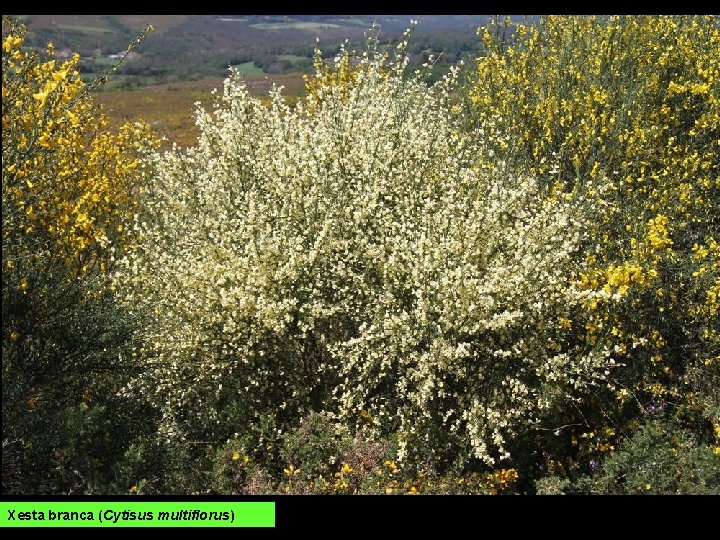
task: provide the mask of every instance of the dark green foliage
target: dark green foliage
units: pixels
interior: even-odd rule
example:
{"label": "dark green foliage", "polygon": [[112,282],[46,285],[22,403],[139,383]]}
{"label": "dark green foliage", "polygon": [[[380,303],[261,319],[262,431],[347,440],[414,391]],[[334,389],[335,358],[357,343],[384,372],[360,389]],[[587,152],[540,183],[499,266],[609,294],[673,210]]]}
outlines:
{"label": "dark green foliage", "polygon": [[303,477],[310,478],[329,474],[333,465],[340,459],[341,454],[349,449],[352,440],[348,432],[339,430],[326,415],[313,413],[304,420],[296,431],[288,433],[284,438],[280,456],[283,463],[293,465],[302,470]]}
{"label": "dark green foliage", "polygon": [[574,493],[597,494],[720,494],[720,457],[714,453],[714,447],[697,434],[691,433],[666,420],[659,419],[649,421],[626,440],[600,464],[594,474],[585,475],[574,481],[557,477],[544,478],[536,483],[538,493],[547,494]]}

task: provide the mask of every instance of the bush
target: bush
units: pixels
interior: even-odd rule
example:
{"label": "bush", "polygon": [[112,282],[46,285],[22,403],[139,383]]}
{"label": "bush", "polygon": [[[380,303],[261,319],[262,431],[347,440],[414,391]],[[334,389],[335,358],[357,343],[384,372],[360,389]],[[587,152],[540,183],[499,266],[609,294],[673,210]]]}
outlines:
{"label": "bush", "polygon": [[340,461],[340,456],[350,447],[351,441],[350,435],[347,431],[337,427],[327,415],[311,413],[300,425],[297,429],[286,434],[280,456],[283,463],[301,470],[304,477],[311,480],[324,476],[330,476],[335,464]]}
{"label": "bush", "polygon": [[596,466],[595,474],[584,476],[572,483],[552,477],[539,481],[539,492],[551,494],[564,493],[613,494],[717,494],[720,490],[720,455],[710,446],[698,440],[697,434],[691,433],[663,419],[649,421],[618,446],[617,450]]}
{"label": "bush", "polygon": [[502,135],[493,141],[493,155],[538,179],[545,197],[590,200],[584,211],[592,224],[591,241],[581,251],[588,267],[567,279],[593,294],[585,301],[586,315],[564,322],[574,332],[573,342],[611,349],[614,361],[623,368],[612,371],[613,392],[601,392],[555,420],[556,426],[566,426],[559,441],[545,442],[545,469],[562,468],[565,473],[612,450],[621,434],[629,435],[659,408],[667,408],[681,426],[709,433],[712,423],[720,421],[720,402],[716,391],[720,382],[720,325],[718,297],[720,290],[720,221],[720,148],[716,128],[720,120],[720,33],[716,17],[544,17],[535,25],[496,24],[480,32],[488,54],[478,59],[468,90],[473,120],[480,124],[492,121]]}
{"label": "bush", "polygon": [[150,412],[113,396],[122,387],[122,373],[128,370],[133,320],[117,308],[107,277],[115,259],[130,242],[127,226],[134,210],[135,196],[144,179],[139,160],[148,134],[142,125],[127,125],[114,135],[106,130],[106,119],[98,113],[77,71],[78,56],[64,63],[41,58],[34,51],[23,48],[25,30],[11,19],[2,18],[2,191],[3,223],[2,232],[3,493],[68,493],[112,489],[114,460],[122,456],[130,438],[153,428],[144,421],[118,423],[121,411]]}
{"label": "bush", "polygon": [[[195,148],[154,155],[154,178],[135,225],[143,242],[118,265],[117,282],[128,308],[145,315],[141,336],[148,350],[147,370],[130,385],[163,412],[162,436],[185,441],[220,441],[247,434],[263,418],[272,417],[276,434],[291,431],[311,411],[331,413],[340,425],[377,440],[398,433],[400,461],[421,459],[443,468],[456,461],[493,463],[509,457],[514,437],[531,433],[543,415],[576,399],[607,377],[609,367],[605,350],[561,347],[566,330],[557,322],[571,315],[587,294],[567,286],[574,254],[581,243],[583,217],[565,200],[542,201],[536,181],[508,170],[501,161],[491,168],[479,161],[487,140],[480,129],[469,132],[453,101],[455,72],[429,88],[418,74],[404,78],[407,61],[402,44],[389,61],[372,39],[349,81],[318,71],[307,100],[290,110],[276,89],[267,108],[250,96],[238,74],[231,75],[213,111],[198,110],[199,140]],[[350,53],[343,51],[334,64],[342,74],[349,64]],[[222,418],[230,406],[239,422],[226,424]],[[260,444],[245,452],[263,452]]]}
{"label": "bush", "polygon": [[212,480],[212,492],[224,494],[418,494],[422,493],[459,494],[467,493],[488,494],[511,492],[519,476],[515,469],[501,469],[486,473],[459,474],[455,471],[440,475],[427,469],[417,470],[402,467],[397,461],[397,445],[386,441],[368,441],[351,435],[326,414],[312,413],[302,420],[299,427],[285,433],[282,438],[279,463],[284,464],[279,472],[275,470],[277,462],[267,454],[253,455],[246,439],[235,437],[222,446],[215,456]]}
{"label": "bush", "polygon": [[717,493],[720,447],[720,238],[719,229],[720,28],[713,17],[545,17],[535,25],[496,24],[481,32],[485,51],[462,82],[457,66],[434,83],[433,66],[411,73],[407,39],[387,50],[372,36],[364,53],[344,49],[328,64],[316,50],[314,75],[307,79],[305,98],[290,107],[275,87],[267,99],[252,98],[237,71],[232,71],[213,107],[196,111],[200,136],[194,148],[146,155],[146,129],[138,124],[110,134],[77,75],[77,58],[60,65],[23,49],[23,29],[3,19],[3,489],[8,492],[215,493]]}

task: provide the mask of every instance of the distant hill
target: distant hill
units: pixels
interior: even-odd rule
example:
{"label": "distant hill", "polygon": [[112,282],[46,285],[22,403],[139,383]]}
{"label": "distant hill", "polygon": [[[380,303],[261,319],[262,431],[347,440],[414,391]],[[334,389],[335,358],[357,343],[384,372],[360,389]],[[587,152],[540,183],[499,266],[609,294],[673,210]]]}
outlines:
{"label": "distant hill", "polygon": [[225,75],[229,65],[236,65],[250,74],[307,71],[311,70],[314,45],[317,38],[328,55],[334,54],[343,39],[358,44],[373,22],[381,29],[381,38],[396,40],[410,24],[411,18],[419,21],[411,51],[415,62],[424,61],[428,54],[442,53],[440,62],[453,63],[463,56],[478,50],[480,45],[475,33],[478,26],[486,24],[491,17],[486,15],[311,15],[304,16],[255,15],[20,15],[29,28],[28,44],[43,48],[51,40],[57,51],[78,51],[81,56],[81,70],[89,78],[106,69],[148,23],[156,28],[138,49],[138,54],[124,63],[114,83],[127,86],[200,79],[204,77]]}

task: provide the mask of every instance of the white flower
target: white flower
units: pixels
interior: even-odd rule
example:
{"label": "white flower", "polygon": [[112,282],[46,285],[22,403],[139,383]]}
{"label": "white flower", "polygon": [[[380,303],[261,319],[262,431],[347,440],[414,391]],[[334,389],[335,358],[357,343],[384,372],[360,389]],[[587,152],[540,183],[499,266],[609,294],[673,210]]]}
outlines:
{"label": "white flower", "polygon": [[[406,56],[388,66],[377,49],[360,58],[356,82],[340,89],[325,85],[291,110],[275,88],[267,107],[251,96],[236,72],[225,81],[223,94],[212,111],[198,110],[199,142],[185,154],[176,150],[155,156],[150,191],[135,225],[145,242],[119,262],[116,280],[127,304],[148,314],[143,339],[153,350],[147,370],[131,384],[162,410],[165,433],[188,439],[216,422],[225,397],[241,404],[249,423],[281,408],[300,414],[314,406],[313,396],[327,387],[324,406],[340,423],[366,430],[416,432],[417,436],[401,442],[401,453],[436,429],[446,430],[449,442],[490,464],[509,456],[505,447],[514,434],[537,422],[540,412],[605,377],[606,355],[549,351],[555,330],[544,323],[578,306],[583,295],[569,286],[566,276],[584,226],[565,202],[543,203],[534,180],[511,175],[503,162],[488,168],[492,154],[487,138],[501,137],[490,123],[470,132],[452,101],[458,70],[429,88],[419,77],[404,78]],[[358,414],[367,410],[374,420],[368,424]]]}

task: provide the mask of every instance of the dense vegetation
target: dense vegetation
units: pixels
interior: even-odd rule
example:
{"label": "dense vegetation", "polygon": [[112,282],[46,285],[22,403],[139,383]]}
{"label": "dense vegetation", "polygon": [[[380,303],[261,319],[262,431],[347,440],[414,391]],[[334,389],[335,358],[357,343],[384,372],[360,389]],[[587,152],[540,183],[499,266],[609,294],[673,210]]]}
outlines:
{"label": "dense vegetation", "polygon": [[498,21],[479,31],[483,54],[432,82],[432,65],[411,67],[412,32],[388,47],[372,35],[359,53],[341,45],[332,63],[316,50],[304,98],[291,107],[276,88],[265,100],[252,96],[239,72],[233,71],[212,106],[197,109],[198,141],[186,150],[158,151],[146,127],[136,123],[111,132],[77,71],[77,58],[59,64],[23,47],[24,28],[3,19],[3,493],[720,493],[720,33],[717,17],[547,17],[530,26]]}
{"label": "dense vegetation", "polygon": [[[127,125],[114,134],[106,129],[106,118],[96,109],[77,71],[77,56],[63,63],[43,59],[23,48],[23,30],[3,18],[2,85],[2,210],[2,276],[3,492],[69,492],[108,488],[108,474],[125,451],[122,433],[143,429],[144,419],[132,413],[143,404],[127,403],[115,396],[124,375],[118,359],[130,353],[133,320],[118,308],[108,279],[115,261],[130,244],[128,219],[138,207],[145,169],[138,160],[148,142],[148,130],[142,125]],[[128,411],[136,423],[125,424],[123,419]]]}

